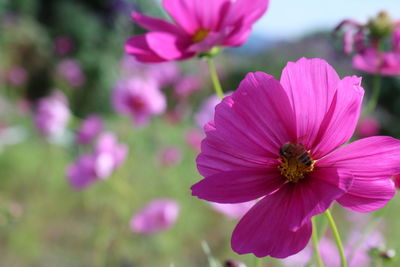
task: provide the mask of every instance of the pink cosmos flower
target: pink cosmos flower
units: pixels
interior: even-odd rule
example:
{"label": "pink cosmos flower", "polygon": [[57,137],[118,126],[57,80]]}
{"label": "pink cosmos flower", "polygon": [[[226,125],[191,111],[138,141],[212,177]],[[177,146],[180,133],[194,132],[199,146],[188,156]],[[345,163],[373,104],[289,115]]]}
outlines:
{"label": "pink cosmos flower", "polygon": [[267,9],[270,0],[206,0],[202,1],[190,0],[163,0],[163,7],[172,18],[174,23],[148,16],[135,12],[132,15],[133,20],[141,26],[150,32],[130,38],[125,45],[125,51],[129,54],[135,56],[137,60],[144,62],[159,62],[175,60],[183,60],[194,56],[199,53],[208,51],[215,46],[240,46],[246,41],[251,31],[253,23],[259,19]]}
{"label": "pink cosmos flower", "polygon": [[231,204],[211,203],[211,205],[215,210],[228,217],[228,218],[235,219],[241,218],[250,208],[254,206],[256,202],[254,201],[248,201],[250,202],[246,202],[233,204]]}
{"label": "pink cosmos flower", "polygon": [[56,53],[61,56],[64,56],[71,52],[74,46],[74,42],[73,41],[70,37],[66,36],[60,36],[56,38],[54,42],[54,48]]}
{"label": "pink cosmos flower", "polygon": [[98,139],[93,152],[89,154],[80,155],[75,163],[71,164],[67,169],[67,176],[71,185],[77,190],[83,189],[91,185],[97,181],[108,178],[124,161],[128,152],[127,146],[118,143],[114,134],[105,132],[101,134]]}
{"label": "pink cosmos flower", "polygon": [[185,140],[186,142],[189,146],[191,148],[197,152],[200,152],[201,150],[201,142],[204,138],[204,134],[199,129],[195,128],[191,128],[190,130],[189,128],[185,135]]}
{"label": "pink cosmos flower", "polygon": [[34,118],[37,129],[38,128],[39,132],[46,136],[55,136],[61,134],[65,129],[70,117],[70,112],[68,106],[67,99],[63,93],[59,91],[57,91],[50,96],[39,100],[36,107],[34,114]]}
{"label": "pink cosmos flower", "polygon": [[163,149],[162,149],[159,156],[160,158],[160,163],[164,166],[171,166],[176,165],[180,163],[182,159],[182,152],[179,148],[175,147],[168,147]]}
{"label": "pink cosmos flower", "polygon": [[68,83],[70,85],[73,87],[82,87],[86,80],[86,78],[78,61],[77,61],[73,59],[64,59],[64,60],[60,62],[57,66],[56,70],[59,75],[65,79]]}
{"label": "pink cosmos flower", "polygon": [[180,99],[184,99],[191,95],[193,93],[200,90],[201,88],[201,83],[200,78],[194,75],[189,75],[184,77],[183,77],[176,82],[174,87],[174,94]]}
{"label": "pink cosmos flower", "polygon": [[394,182],[396,188],[399,189],[400,189],[400,174],[397,174],[392,177],[392,178]]}
{"label": "pink cosmos flower", "polygon": [[370,47],[361,53],[357,54],[353,57],[353,67],[359,70],[369,73],[373,74],[377,73],[381,75],[395,76],[400,75],[400,52],[395,52],[391,51],[387,52],[379,52],[377,48]]}
{"label": "pink cosmos flower", "polygon": [[86,118],[82,123],[76,134],[76,139],[79,144],[85,145],[91,143],[96,136],[103,130],[103,122],[102,118],[96,115],[91,115]]}
{"label": "pink cosmos flower", "polygon": [[159,90],[156,83],[152,80],[148,80],[139,78],[133,78],[129,79],[120,80],[114,88],[113,99],[114,108],[118,113],[131,116],[135,125],[142,126],[146,124],[151,116],[162,114],[166,108],[166,98]]}
{"label": "pink cosmos flower", "polygon": [[335,200],[344,207],[359,212],[371,212],[384,206],[395,195],[395,188],[390,177],[400,171],[400,141],[389,137],[373,137],[362,139],[344,146],[354,132],[359,116],[364,91],[360,85],[361,79],[354,76],[340,79],[334,69],[322,59],[303,59],[294,63],[290,62],[284,69],[280,81],[267,74],[261,72],[248,74],[234,93],[226,97],[217,105],[214,119],[205,126],[206,137],[202,143],[202,151],[196,160],[199,173],[206,178],[192,186],[192,194],[202,199],[220,203],[238,203],[260,199],[241,219],[233,232],[231,243],[233,250],[240,254],[252,253],[259,257],[269,256],[284,258],[300,251],[305,247],[311,237],[311,217],[325,211]]}
{"label": "pink cosmos flower", "polygon": [[357,127],[356,132],[356,134],[360,137],[367,137],[371,136],[378,135],[380,131],[380,126],[379,122],[374,118],[369,116],[360,120]]}
{"label": "pink cosmos flower", "polygon": [[16,86],[24,84],[26,82],[27,78],[28,75],[26,70],[22,67],[20,67],[16,66],[16,67],[11,68],[8,73],[8,80],[11,84]]}
{"label": "pink cosmos flower", "polygon": [[178,217],[179,213],[179,206],[177,202],[173,200],[169,199],[157,199],[150,202],[142,209],[133,216],[130,222],[130,226],[132,231],[137,233],[144,234],[152,234],[170,229],[175,223]]}

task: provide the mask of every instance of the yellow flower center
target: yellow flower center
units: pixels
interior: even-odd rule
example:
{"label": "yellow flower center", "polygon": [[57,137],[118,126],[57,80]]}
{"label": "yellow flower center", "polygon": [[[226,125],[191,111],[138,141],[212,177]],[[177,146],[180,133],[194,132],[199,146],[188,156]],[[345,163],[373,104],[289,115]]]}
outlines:
{"label": "yellow flower center", "polygon": [[208,35],[209,33],[209,31],[204,29],[201,29],[197,31],[192,38],[192,41],[195,43],[203,41]]}
{"label": "yellow flower center", "polygon": [[315,161],[310,157],[310,152],[306,150],[302,144],[285,143],[281,148],[279,152],[281,157],[279,159],[281,162],[278,167],[282,175],[290,182],[297,182],[305,177],[305,175],[313,170]]}

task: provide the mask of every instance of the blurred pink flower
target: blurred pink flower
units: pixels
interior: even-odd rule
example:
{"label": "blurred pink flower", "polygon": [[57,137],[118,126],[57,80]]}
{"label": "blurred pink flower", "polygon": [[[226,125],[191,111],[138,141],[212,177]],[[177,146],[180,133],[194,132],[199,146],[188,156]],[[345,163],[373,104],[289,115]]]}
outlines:
{"label": "blurred pink flower", "polygon": [[201,106],[199,111],[196,113],[194,118],[197,126],[202,129],[209,122],[214,120],[214,116],[215,108],[218,103],[220,103],[220,101],[217,95],[213,95],[204,100]]}
{"label": "blurred pink flower", "polygon": [[374,118],[370,116],[369,116],[360,120],[359,122],[356,130],[356,134],[360,137],[367,137],[371,136],[378,135],[380,131],[380,125],[378,121]]}
{"label": "blurred pink flower", "polygon": [[242,217],[245,213],[250,210],[250,208],[254,206],[256,202],[254,201],[251,201],[247,202],[231,204],[224,204],[212,202],[210,203],[213,208],[214,209],[229,218],[234,219],[238,219]]}
{"label": "blurred pink flower", "polygon": [[192,129],[188,129],[185,135],[185,140],[186,142],[189,146],[190,147],[197,152],[200,152],[201,145],[201,141],[203,140],[205,136],[203,133],[203,132],[196,128],[190,128]]}
{"label": "blurred pink flower", "polygon": [[183,60],[194,56],[199,53],[208,51],[217,46],[224,46],[229,47],[242,45],[247,39],[251,31],[253,23],[259,19],[266,11],[270,0],[206,0],[202,1],[190,0],[163,0],[163,7],[172,18],[173,23],[160,19],[148,16],[135,12],[132,15],[133,20],[141,26],[149,31],[148,33],[132,37],[125,43],[125,51],[129,54],[135,56],[137,60],[144,62],[159,62],[175,60]]}
{"label": "blurred pink flower", "polygon": [[156,84],[153,80],[149,80],[138,78],[132,78],[130,79],[124,79],[119,81],[114,88],[113,95],[113,104],[114,108],[118,113],[131,116],[135,125],[142,126],[146,124],[151,116],[162,114],[166,108],[166,97],[161,93]]}
{"label": "blurred pink flower", "polygon": [[34,118],[37,129],[38,128],[39,132],[46,136],[55,136],[63,133],[66,127],[70,117],[70,111],[69,111],[67,99],[64,94],[60,91],[55,91],[52,95],[45,98],[40,99],[38,102],[34,112]]}
{"label": "blurred pink flower", "polygon": [[130,222],[130,226],[132,231],[137,233],[144,234],[152,234],[170,229],[175,223],[178,217],[179,213],[179,206],[177,202],[173,200],[169,199],[157,199],[150,202],[143,208],[133,216]]}
{"label": "blurred pink flower", "polygon": [[80,144],[85,145],[91,143],[103,129],[103,121],[101,117],[96,115],[90,115],[81,123],[80,127],[76,133],[76,141]]}
{"label": "blurred pink flower", "polygon": [[159,156],[160,158],[160,163],[164,166],[171,166],[176,165],[180,163],[182,159],[182,152],[179,148],[175,147],[168,147],[163,149],[162,149]]}
{"label": "blurred pink flower", "polygon": [[75,87],[79,87],[83,86],[86,80],[85,76],[78,61],[77,61],[73,59],[64,59],[57,65],[56,69],[57,73],[67,81],[70,86]]}
{"label": "blurred pink flower", "polygon": [[151,79],[155,81],[160,89],[165,87],[170,86],[180,79],[181,75],[179,67],[177,63],[173,62],[167,62],[155,64],[146,64],[138,61],[130,56],[124,56],[121,61],[120,66],[122,77],[127,78],[138,78]]}
{"label": "blurred pink flower", "polygon": [[19,66],[11,68],[8,72],[7,78],[9,82],[9,83],[15,86],[21,85],[25,83],[28,75],[25,69]]}
{"label": "blurred pink flower", "polygon": [[67,176],[71,185],[76,189],[82,189],[87,187],[99,180],[108,178],[124,161],[128,153],[128,149],[126,145],[120,144],[117,141],[116,137],[111,133],[106,132],[101,134],[98,138],[97,142],[92,153],[79,156],[75,163],[71,164],[67,169]]}
{"label": "blurred pink flower", "polygon": [[352,63],[354,68],[368,73],[374,74],[376,73],[382,75],[395,76],[400,75],[400,52],[391,52],[393,51],[385,52],[381,52],[376,48],[371,47],[366,49],[361,53],[356,54],[353,58],[353,62]]}
{"label": "blurred pink flower", "polygon": [[54,42],[54,47],[56,54],[61,55],[59,56],[64,56],[70,53],[73,48],[74,44],[72,39],[70,37],[66,36],[60,36],[56,38]]}
{"label": "blurred pink flower", "polygon": [[335,70],[324,60],[303,58],[296,62],[289,62],[282,72],[280,81],[265,73],[249,73],[232,95],[225,97],[221,103],[217,105],[214,120],[205,126],[206,137],[202,143],[202,150],[197,159],[197,167],[204,179],[192,186],[192,195],[212,202],[225,203],[240,203],[260,199],[241,219],[233,232],[231,243],[233,250],[239,254],[252,253],[259,257],[271,256],[279,258],[285,258],[302,250],[309,241],[311,234],[311,220],[312,216],[322,213],[335,201],[349,209],[360,212],[370,212],[385,206],[395,194],[395,189],[390,177],[400,172],[400,141],[393,138],[380,136],[361,139],[345,146],[353,134],[359,117],[364,90],[360,85],[361,79],[355,76],[340,79]]}
{"label": "blurred pink flower", "polygon": [[200,80],[197,76],[193,75],[189,75],[183,77],[176,82],[174,90],[175,95],[180,99],[182,99],[186,98],[192,94],[193,93],[200,90],[202,85]]}

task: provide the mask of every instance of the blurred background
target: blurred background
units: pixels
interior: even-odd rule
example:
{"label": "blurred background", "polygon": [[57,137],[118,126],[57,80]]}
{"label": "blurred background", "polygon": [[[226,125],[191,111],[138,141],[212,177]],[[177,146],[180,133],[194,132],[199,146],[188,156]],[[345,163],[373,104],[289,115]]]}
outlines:
{"label": "blurred background", "polygon": [[[191,196],[190,186],[201,178],[196,169],[195,160],[203,134],[202,125],[212,118],[215,101],[206,63],[197,58],[184,62],[145,65],[124,54],[123,44],[129,37],[144,32],[131,21],[130,14],[133,9],[154,16],[167,18],[158,1],[148,0],[0,0],[0,266],[215,266],[231,258],[252,265],[252,256],[239,256],[232,252],[229,245],[231,232],[241,211],[232,214]],[[261,20],[256,23],[252,35],[244,46],[226,50],[216,57],[217,69],[226,92],[234,91],[247,72],[264,71],[278,78],[287,61],[295,61],[301,57],[317,57],[326,59],[338,72],[341,77],[354,74],[363,77],[363,84],[368,98],[373,76],[353,69],[350,56],[343,54],[341,37],[334,37],[333,30],[343,19],[350,18],[364,23],[383,9],[400,21],[400,2],[396,0],[342,0],[321,2],[317,0],[294,1],[288,0],[271,0],[270,8]],[[80,156],[103,153],[100,142],[90,145],[79,139],[80,134],[86,133],[83,125],[90,116],[100,118],[102,132],[110,132],[122,150],[129,150],[122,163],[104,171],[95,182],[91,181],[84,185],[74,183],[74,170],[85,165]],[[145,122],[134,120],[119,110],[114,90],[129,78],[147,75],[158,77],[157,83],[164,106],[147,115]],[[357,131],[359,137],[379,134],[400,137],[400,77],[392,76],[383,78],[378,107]],[[135,227],[133,216],[139,214],[150,201],[159,198],[173,200],[179,207],[178,215],[166,213],[171,222],[168,228],[150,234]],[[400,244],[396,241],[400,237],[398,208],[400,200],[396,197],[385,211],[386,219],[377,223],[385,247],[400,251]],[[356,217],[338,207],[334,210],[340,217],[339,222],[345,238],[351,236],[353,230],[361,231],[359,227],[352,225],[355,219],[365,226],[378,215]],[[265,258],[265,266],[280,266],[282,262]],[[53,118],[50,126],[44,125],[43,118]],[[389,264],[400,264],[400,258]],[[56,111],[51,110],[54,103]]]}

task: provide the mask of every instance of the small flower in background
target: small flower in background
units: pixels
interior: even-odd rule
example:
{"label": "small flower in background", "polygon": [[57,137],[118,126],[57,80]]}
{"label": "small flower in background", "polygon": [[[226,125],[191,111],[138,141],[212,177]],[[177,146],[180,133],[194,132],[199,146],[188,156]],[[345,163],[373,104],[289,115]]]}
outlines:
{"label": "small flower in background", "polygon": [[200,80],[197,76],[193,75],[189,75],[184,77],[183,77],[177,81],[174,87],[174,93],[176,97],[180,99],[184,99],[190,96],[191,94],[200,90],[202,85]]}
{"label": "small flower in background", "polygon": [[169,86],[179,80],[181,76],[180,70],[178,64],[174,62],[167,62],[155,64],[145,64],[136,60],[130,56],[124,56],[120,63],[120,71],[123,78],[135,78],[153,79],[157,84],[160,89]]}
{"label": "small flower in background", "polygon": [[85,76],[79,63],[79,62],[73,59],[64,59],[57,65],[56,70],[57,74],[64,78],[69,85],[73,87],[79,87],[83,86],[86,80]]}
{"label": "small flower in background", "polygon": [[122,115],[128,115],[132,117],[133,121],[136,126],[144,126],[148,121],[151,116],[160,115],[166,110],[166,99],[165,97],[158,88],[156,83],[152,80],[137,78],[132,78],[130,79],[124,79],[119,81],[113,89],[113,105],[115,110]]}
{"label": "small flower in background", "polygon": [[159,160],[161,164],[162,165],[167,167],[176,165],[180,163],[182,159],[182,151],[177,147],[168,147],[161,150],[159,156]]}
{"label": "small flower in background", "polygon": [[[359,70],[369,73],[393,76],[400,75],[400,51],[399,47],[400,29],[400,21],[394,22],[386,12],[380,12],[376,18],[370,19],[367,24],[362,24],[352,20],[345,20],[338,25],[335,31],[343,30],[343,48],[345,54],[350,54],[355,48],[355,54],[353,58],[353,67]],[[389,48],[383,46],[384,43],[390,43]]]}
{"label": "small flower in background", "polygon": [[101,117],[96,115],[90,115],[82,122],[80,127],[76,133],[76,140],[79,144],[84,145],[90,144],[97,136],[103,129],[103,121]]}
{"label": "small flower in background", "polygon": [[170,229],[175,223],[178,217],[179,213],[179,206],[177,202],[171,199],[155,199],[149,203],[133,216],[130,222],[130,227],[133,232],[143,234],[152,234]]}
{"label": "small flower in background", "polygon": [[87,187],[99,180],[107,179],[117,168],[119,168],[126,158],[128,153],[128,147],[123,144],[119,144],[114,134],[107,132],[101,134],[98,138],[92,153],[79,156],[77,160],[67,168],[67,176],[71,185],[76,189],[82,189]]}
{"label": "small flower in background", "polygon": [[72,50],[74,46],[74,42],[73,41],[70,37],[66,36],[60,36],[56,38],[54,42],[54,49],[57,55],[64,56],[69,54]]}
{"label": "small flower in background", "polygon": [[26,82],[28,75],[27,71],[24,68],[17,66],[12,68],[8,71],[7,78],[8,82],[13,85],[15,86],[19,86],[24,84]]}
{"label": "small flower in background", "polygon": [[324,60],[303,58],[295,62],[289,62],[282,72],[280,81],[265,73],[249,73],[232,95],[225,97],[221,103],[216,106],[214,120],[205,125],[206,138],[202,142],[201,154],[197,157],[197,167],[204,179],[192,186],[192,194],[204,200],[221,203],[239,203],[260,199],[241,219],[232,234],[231,244],[234,251],[240,254],[252,253],[258,257],[270,256],[280,258],[284,258],[299,252],[307,245],[311,235],[311,220],[312,216],[325,212],[334,201],[351,210],[359,212],[371,212],[385,206],[396,193],[391,177],[400,172],[400,141],[390,137],[379,136],[362,139],[343,146],[352,136],[359,118],[364,90],[360,85],[361,79],[355,76],[340,78],[332,67]]}
{"label": "small flower in background", "polygon": [[106,132],[101,134],[98,138],[97,142],[94,149],[94,154],[96,158],[96,173],[99,178],[103,179],[108,177],[111,173],[111,172],[120,167],[120,166],[125,160],[127,156],[128,152],[128,147],[123,144],[119,144],[115,135],[108,132]]}
{"label": "small flower in background", "polygon": [[34,116],[35,124],[40,133],[47,137],[57,136],[63,133],[66,127],[70,117],[70,113],[68,105],[67,99],[63,93],[59,91],[55,91],[49,96],[45,98],[39,100],[34,111]]}
{"label": "small flower in background", "polygon": [[362,137],[367,137],[371,136],[378,135],[380,131],[380,125],[378,121],[374,118],[370,116],[367,116],[359,121],[356,131],[357,136]]}
{"label": "small flower in background", "polygon": [[204,138],[205,137],[204,133],[197,128],[191,128],[187,130],[185,134],[185,141],[194,151],[199,152],[200,152],[201,148],[201,142]]}
{"label": "small flower in background", "polygon": [[215,108],[218,103],[220,103],[220,101],[217,95],[213,95],[204,100],[198,112],[196,113],[194,118],[197,126],[202,129],[209,122],[213,120],[214,120],[214,116]]}
{"label": "small flower in background", "polygon": [[141,26],[149,31],[148,33],[132,37],[125,43],[125,51],[129,54],[135,56],[137,60],[144,62],[159,62],[175,60],[182,60],[193,57],[197,54],[210,51],[214,47],[220,46],[229,47],[242,45],[247,39],[251,31],[253,23],[257,21],[267,10],[269,2],[268,0],[239,0],[235,1],[219,0],[196,1],[192,0],[163,0],[163,6],[166,11],[173,19],[173,23],[160,19],[148,16],[135,12],[132,15],[133,20]]}
{"label": "small flower in background", "polygon": [[240,218],[246,213],[255,205],[256,201],[251,201],[247,202],[232,204],[211,203],[210,204],[214,210],[215,210],[226,216],[231,219],[238,219]]}

